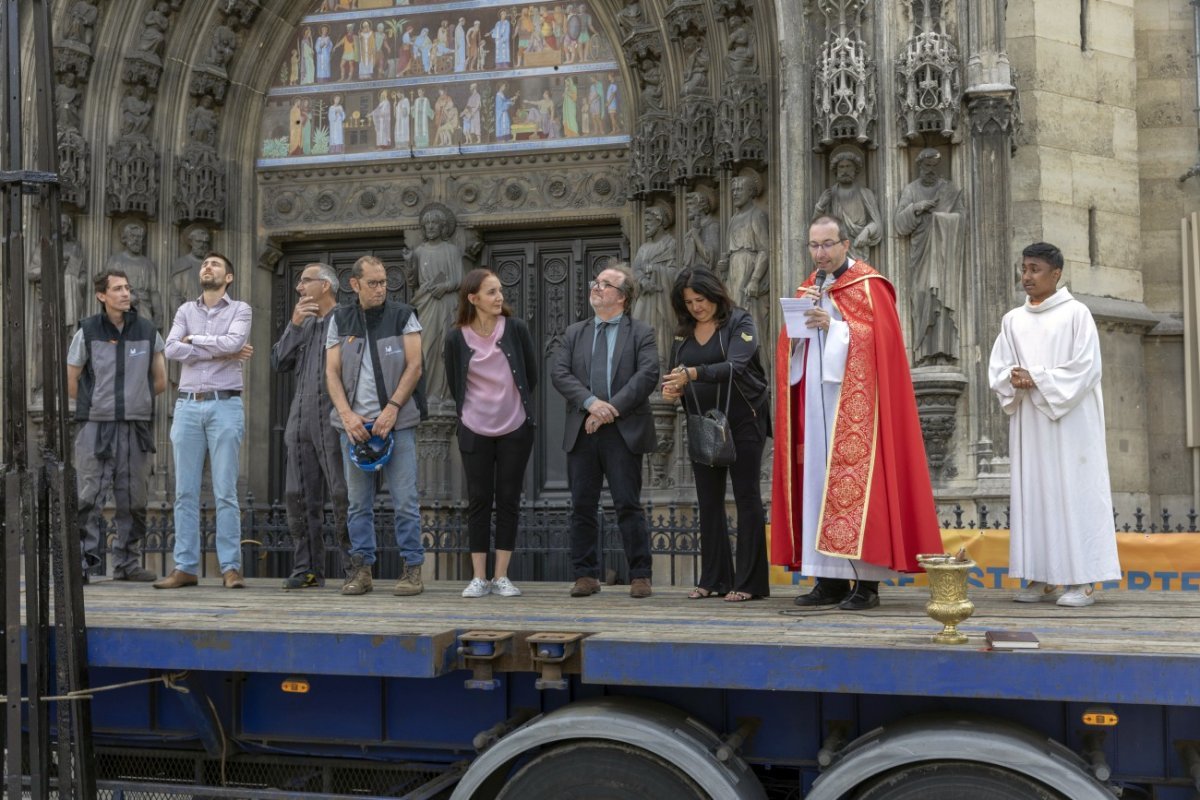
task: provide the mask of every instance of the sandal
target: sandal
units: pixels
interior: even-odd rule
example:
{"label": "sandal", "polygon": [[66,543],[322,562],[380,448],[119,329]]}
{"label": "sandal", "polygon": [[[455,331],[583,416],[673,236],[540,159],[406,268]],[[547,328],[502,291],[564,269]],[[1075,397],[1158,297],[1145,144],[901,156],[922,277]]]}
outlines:
{"label": "sandal", "polygon": [[724,596],[717,591],[697,586],[687,595],[688,599],[694,600],[697,599],[704,599]]}
{"label": "sandal", "polygon": [[725,602],[737,603],[763,599],[763,596],[750,594],[750,593],[739,591],[732,591],[728,593],[724,597]]}

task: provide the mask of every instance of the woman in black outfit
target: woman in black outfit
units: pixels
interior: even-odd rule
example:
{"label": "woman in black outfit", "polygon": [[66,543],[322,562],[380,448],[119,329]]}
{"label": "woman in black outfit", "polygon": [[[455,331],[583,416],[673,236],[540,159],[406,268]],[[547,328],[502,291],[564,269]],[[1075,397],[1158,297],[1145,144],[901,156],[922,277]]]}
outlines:
{"label": "woman in black outfit", "polygon": [[[468,499],[468,537],[474,576],[462,594],[475,599],[490,594],[513,598],[522,594],[506,575],[517,536],[521,487],[534,440],[533,391],[537,384],[536,354],[526,321],[513,315],[505,302],[500,279],[490,270],[479,268],[468,273],[460,284],[457,318],[446,336],[443,355],[449,389],[457,406],[459,447],[462,454]],[[496,508],[494,577],[489,581],[486,570],[494,500]]]}
{"label": "woman in black outfit", "polygon": [[[760,466],[766,438],[771,435],[767,381],[759,356],[759,337],[749,311],[734,307],[726,288],[715,274],[705,269],[683,270],[672,287],[671,302],[679,323],[663,388],[664,399],[683,399],[689,414],[700,414],[714,408],[724,409],[731,390],[728,417],[736,449],[736,461],[728,467],[712,467],[692,462],[699,505],[701,544],[701,576],[689,599],[723,596],[728,603],[765,598],[769,593],[764,511],[760,485]],[[725,492],[727,471],[732,482],[737,515],[736,565],[731,557],[726,517]]]}

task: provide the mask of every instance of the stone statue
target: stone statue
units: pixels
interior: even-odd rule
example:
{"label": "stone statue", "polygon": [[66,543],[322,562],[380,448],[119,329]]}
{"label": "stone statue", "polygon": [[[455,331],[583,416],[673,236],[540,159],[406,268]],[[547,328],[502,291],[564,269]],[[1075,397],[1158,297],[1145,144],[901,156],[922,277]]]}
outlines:
{"label": "stone statue", "polygon": [[133,54],[161,67],[160,51],[165,40],[169,22],[169,5],[165,2],[158,2],[155,7],[146,13],[143,19],[143,27],[132,49]]}
{"label": "stone statue", "polygon": [[223,70],[231,59],[236,49],[237,41],[235,32],[229,27],[223,24],[218,24],[212,31],[210,47],[204,62],[208,66]]}
{"label": "stone statue", "polygon": [[[90,295],[90,280],[85,254],[74,233],[72,217],[63,213],[60,217],[60,254],[63,266],[62,285],[64,301],[62,323],[68,337],[86,314],[87,300]],[[26,279],[36,291],[29,305],[30,316],[29,320],[30,330],[37,330],[41,323],[40,290],[42,271],[42,252],[40,246],[34,246]],[[28,337],[31,343],[29,367],[30,387],[35,397],[39,396],[43,385],[41,360],[42,356],[42,336],[37,335]]]}
{"label": "stone statue", "polygon": [[941,157],[937,149],[925,148],[917,156],[918,178],[904,188],[899,199],[895,222],[899,234],[910,237],[909,254],[910,284],[912,288],[913,342],[914,366],[955,364],[958,359],[958,333],[953,314],[960,302],[965,234],[965,216],[961,190],[937,173]]}
{"label": "stone statue", "polygon": [[679,270],[675,257],[675,238],[671,231],[673,216],[669,208],[664,205],[647,207],[643,214],[644,243],[638,248],[632,263],[632,272],[638,291],[632,311],[633,318],[645,322],[655,330],[659,356],[664,363],[669,358],[676,322],[670,299],[670,293]]}
{"label": "stone statue", "polygon": [[65,19],[61,35],[63,40],[77,42],[88,46],[92,45],[94,26],[98,18],[98,9],[95,3],[90,0],[76,0],[71,6]]}
{"label": "stone statue", "polygon": [[663,110],[663,96],[661,67],[657,61],[648,61],[638,74],[641,82],[641,103],[644,110]]}
{"label": "stone statue", "polygon": [[728,285],[735,303],[751,313],[760,336],[766,337],[770,331],[767,325],[769,310],[769,250],[770,246],[768,214],[754,202],[761,191],[760,179],[752,173],[734,178],[731,185],[732,202],[735,210],[728,223],[728,253],[719,268],[728,275]]}
{"label": "stone statue", "polygon": [[81,123],[79,111],[79,106],[81,101],[80,92],[76,85],[76,77],[74,73],[69,71],[62,74],[58,83],[55,88],[54,98],[56,110],[56,120],[57,134],[60,139],[69,132],[78,135]]}
{"label": "stone statue", "polygon": [[696,36],[687,36],[684,45],[684,50],[687,54],[683,74],[683,82],[681,92],[682,96],[697,95],[707,95],[709,91],[709,63],[710,59],[707,46],[701,38]]}
{"label": "stone statue", "polygon": [[135,305],[141,317],[152,320],[157,328],[162,329],[163,319],[163,310],[159,291],[158,266],[144,254],[146,229],[141,223],[131,222],[123,226],[121,236],[124,250],[110,256],[104,265],[106,269],[115,269],[124,271],[127,275],[135,296]]}
{"label": "stone statue", "polygon": [[726,74],[728,78],[754,76],[757,72],[757,61],[755,49],[754,37],[747,19],[736,15],[730,20],[729,41],[727,56],[727,67]]}
{"label": "stone statue", "polygon": [[197,105],[187,115],[187,127],[191,143],[215,150],[219,123],[217,113],[213,108],[214,102],[212,96],[204,95],[200,99]]}
{"label": "stone statue", "polygon": [[713,211],[714,204],[711,192],[701,189],[686,193],[687,229],[683,236],[683,266],[687,268],[702,268],[712,270],[716,269],[720,235],[720,226],[719,221]]}
{"label": "stone statue", "polygon": [[452,240],[457,223],[452,211],[441,203],[431,203],[421,210],[419,221],[424,241],[413,250],[416,271],[416,288],[412,301],[422,326],[422,364],[427,396],[432,406],[435,400],[448,402],[450,398],[442,356],[444,338],[452,324],[457,306],[457,291],[464,273],[463,250]]}
{"label": "stone statue", "polygon": [[879,244],[883,236],[882,217],[874,193],[868,188],[856,185],[856,180],[862,170],[863,160],[858,154],[850,151],[842,151],[832,157],[831,166],[836,182],[822,193],[815,207],[814,217],[824,214],[832,214],[844,222],[851,241],[851,254],[857,258],[866,258],[869,248]]}
{"label": "stone statue", "polygon": [[640,3],[636,0],[623,7],[617,14],[617,21],[623,36],[628,36],[637,28],[644,24],[644,20]]}
{"label": "stone statue", "polygon": [[147,133],[153,108],[153,103],[146,99],[147,93],[146,87],[140,84],[135,84],[121,102],[121,138],[149,141]]}
{"label": "stone statue", "polygon": [[197,227],[188,233],[187,238],[190,245],[190,251],[176,259],[171,265],[169,282],[170,304],[168,311],[172,314],[187,301],[196,299],[201,293],[198,276],[199,268],[205,256],[212,250],[211,241],[211,234],[207,228]]}

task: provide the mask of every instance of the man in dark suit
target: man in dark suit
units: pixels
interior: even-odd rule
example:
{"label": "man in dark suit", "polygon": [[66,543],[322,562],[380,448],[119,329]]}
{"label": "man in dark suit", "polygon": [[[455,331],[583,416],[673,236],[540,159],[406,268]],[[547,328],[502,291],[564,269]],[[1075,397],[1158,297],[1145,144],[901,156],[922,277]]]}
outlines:
{"label": "man in dark suit", "polygon": [[569,326],[552,370],[552,383],[568,402],[563,444],[568,456],[568,475],[572,496],[571,548],[575,580],[570,596],[583,597],[600,592],[597,512],[603,480],[608,482],[630,571],[630,595],[638,599],[651,596],[651,561],[647,523],[640,502],[643,454],[654,451],[656,440],[649,399],[659,380],[659,360],[653,328],[630,317],[636,286],[628,267],[621,263],[604,269],[590,285],[589,301],[596,316]]}

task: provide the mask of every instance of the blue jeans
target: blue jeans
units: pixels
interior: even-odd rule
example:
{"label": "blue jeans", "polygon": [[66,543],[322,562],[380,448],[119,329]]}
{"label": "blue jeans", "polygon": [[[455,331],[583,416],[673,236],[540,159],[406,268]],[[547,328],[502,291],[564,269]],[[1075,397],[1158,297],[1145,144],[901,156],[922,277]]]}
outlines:
{"label": "blue jeans", "polygon": [[171,431],[176,477],[174,517],[175,525],[174,557],[176,569],[198,576],[201,555],[199,501],[205,455],[209,456],[216,507],[216,546],[222,572],[241,568],[241,523],[237,492],[240,446],[246,429],[241,396],[226,399],[201,401],[179,399],[176,403]]}
{"label": "blue jeans", "polygon": [[[374,564],[376,559],[376,543],[374,519],[374,507],[376,476],[382,475],[392,501],[396,543],[407,566],[416,566],[423,563],[425,556],[421,539],[421,525],[417,484],[417,469],[415,428],[394,431],[393,455],[387,465],[379,472],[366,472],[354,465],[348,457],[343,458],[349,504],[347,524],[351,545],[350,556],[362,556],[364,565]],[[349,446],[348,438],[343,432],[340,437],[343,449]]]}

